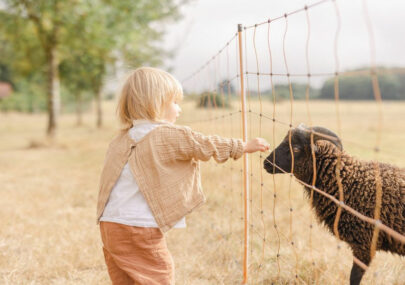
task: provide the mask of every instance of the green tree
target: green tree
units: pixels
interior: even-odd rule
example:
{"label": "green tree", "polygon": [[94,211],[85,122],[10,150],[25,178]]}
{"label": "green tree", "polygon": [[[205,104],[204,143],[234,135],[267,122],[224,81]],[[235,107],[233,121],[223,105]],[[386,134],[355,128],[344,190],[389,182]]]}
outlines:
{"label": "green tree", "polygon": [[7,14],[11,21],[22,22],[24,26],[11,26],[15,33],[19,35],[26,43],[28,34],[20,32],[28,25],[33,27],[35,32],[31,34],[35,42],[39,44],[40,49],[36,49],[42,53],[40,66],[44,68],[45,72],[47,95],[48,119],[47,134],[51,136],[55,134],[57,126],[57,120],[60,109],[59,67],[61,58],[60,47],[62,43],[68,40],[69,28],[76,19],[74,8],[79,1],[60,1],[40,0],[36,1],[24,0],[3,0],[2,3],[6,8],[2,15]]}
{"label": "green tree", "polygon": [[[365,74],[348,76],[347,77],[343,76],[339,77],[339,98],[343,100],[375,100],[371,76],[367,74],[367,70],[363,73]],[[400,70],[393,69],[379,68],[378,82],[383,100],[405,100],[405,90],[404,77],[403,73],[399,72]],[[320,99],[334,99],[335,93],[334,86],[335,82],[334,78],[329,78],[322,86],[320,94]],[[358,72],[362,70],[354,70]]]}
{"label": "green tree", "polygon": [[0,81],[4,82],[8,82],[8,83],[12,84],[10,73],[8,66],[3,63],[0,62]]}
{"label": "green tree", "polygon": [[83,109],[83,98],[86,93],[92,93],[92,87],[91,82],[89,79],[89,73],[93,72],[93,68],[94,61],[89,54],[78,54],[76,51],[78,50],[73,50],[68,59],[63,61],[60,66],[62,87],[63,85],[68,93],[74,97],[77,119],[77,124],[78,126],[82,125],[83,121],[82,117]]}
{"label": "green tree", "polygon": [[214,109],[221,108],[230,108],[230,102],[227,97],[223,96],[220,94],[216,92],[210,92],[207,91],[203,92],[199,95],[197,103],[197,107],[202,108],[216,108]]}
{"label": "green tree", "polygon": [[[34,106],[40,104],[43,96],[45,79],[43,69],[43,65],[44,59],[43,54],[40,50],[40,44],[35,35],[35,29],[33,25],[24,18],[16,16],[12,13],[0,11],[0,37],[0,63],[7,72],[8,81],[12,82],[14,89],[18,92],[9,98],[5,99],[2,103],[7,105],[4,109],[15,108],[22,111],[33,112],[38,106]],[[25,106],[16,106],[21,103]]]}
{"label": "green tree", "polygon": [[[97,125],[101,127],[101,92],[105,76],[109,68],[117,60],[125,62],[127,66],[133,67],[142,64],[157,64],[163,55],[168,55],[157,43],[163,36],[165,23],[179,18],[179,8],[184,2],[177,2],[173,0],[152,0],[120,1],[98,0],[91,1],[77,0],[0,0],[0,21],[9,23],[7,27],[8,35],[18,33],[18,37],[9,36],[5,41],[10,41],[29,43],[31,37],[35,50],[28,44],[26,48],[34,57],[25,61],[32,67],[38,67],[39,72],[43,73],[46,80],[48,109],[48,121],[47,134],[53,136],[57,128],[57,120],[60,108],[60,72],[61,63],[65,61],[77,62],[77,56],[86,54],[91,60],[91,66],[85,67],[89,72],[85,73],[86,86],[90,83],[97,102]],[[64,82],[71,84],[78,77],[72,76]],[[13,43],[11,50],[8,54],[12,54],[18,45]],[[74,72],[73,68],[66,68],[65,72]],[[26,33],[27,27],[35,32]],[[6,29],[0,28],[1,33]],[[85,59],[86,65],[90,61]],[[76,54],[71,54],[74,49]]]}
{"label": "green tree", "polygon": [[[305,100],[307,88],[307,84],[303,83],[291,83],[292,91],[294,100]],[[283,100],[285,99],[289,100],[290,96],[290,88],[288,84],[275,84],[274,87],[274,96],[275,94],[277,100]],[[319,94],[319,90],[314,88],[311,85],[309,88],[309,97],[312,99],[318,98]],[[263,96],[270,97],[271,101],[272,99],[273,94],[271,89],[267,89],[269,90],[262,90],[261,92],[261,96]],[[253,92],[251,95],[257,96],[257,92]]]}
{"label": "green tree", "polygon": [[103,0],[98,10],[86,21],[89,31],[93,31],[92,35],[87,37],[87,47],[90,47],[93,56],[100,59],[100,64],[95,65],[95,68],[91,74],[91,81],[96,99],[97,113],[97,126],[100,127],[102,123],[101,96],[102,85],[108,70],[112,63],[117,61],[124,62],[128,68],[133,68],[142,65],[156,65],[161,63],[162,58],[171,54],[162,47],[160,42],[165,32],[165,27],[168,23],[180,18],[179,8],[188,1],[159,0],[119,1]]}
{"label": "green tree", "polygon": [[235,88],[233,84],[229,81],[226,79],[224,80],[222,80],[217,86],[218,93],[222,93],[221,92],[227,97],[228,97],[230,93],[232,95],[230,96],[235,95]]}

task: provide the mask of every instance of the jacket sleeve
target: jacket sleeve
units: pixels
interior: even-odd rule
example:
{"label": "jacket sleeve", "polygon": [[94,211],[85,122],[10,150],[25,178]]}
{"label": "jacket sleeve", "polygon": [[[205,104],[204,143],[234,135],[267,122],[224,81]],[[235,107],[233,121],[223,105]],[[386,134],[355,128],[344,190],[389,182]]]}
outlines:
{"label": "jacket sleeve", "polygon": [[224,138],[216,135],[206,136],[201,133],[194,131],[187,127],[183,127],[183,136],[180,136],[177,155],[178,155],[177,159],[186,160],[193,158],[197,160],[208,161],[212,156],[217,162],[221,163],[224,162],[230,158],[239,159],[243,153],[243,142],[241,139],[229,138]]}

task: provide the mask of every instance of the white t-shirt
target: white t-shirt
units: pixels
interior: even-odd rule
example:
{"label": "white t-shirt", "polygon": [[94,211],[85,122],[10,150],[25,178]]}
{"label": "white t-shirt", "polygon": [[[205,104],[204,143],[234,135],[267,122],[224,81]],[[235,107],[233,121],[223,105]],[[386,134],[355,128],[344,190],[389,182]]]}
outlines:
{"label": "white t-shirt", "polygon": [[[126,163],[122,171],[120,176],[112,190],[110,196],[100,220],[101,221],[105,221],[118,223],[132,226],[145,227],[158,227],[153,215],[136,182],[131,171],[128,163]],[[129,130],[129,134],[135,141],[139,140],[156,127],[158,124],[145,120],[133,120],[133,127]],[[185,218],[184,216],[173,228],[186,228]]]}

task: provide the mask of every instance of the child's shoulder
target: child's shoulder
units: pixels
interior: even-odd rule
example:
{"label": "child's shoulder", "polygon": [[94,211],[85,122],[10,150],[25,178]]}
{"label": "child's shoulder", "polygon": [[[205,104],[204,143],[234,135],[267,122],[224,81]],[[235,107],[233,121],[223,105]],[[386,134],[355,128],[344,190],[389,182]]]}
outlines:
{"label": "child's shoulder", "polygon": [[174,131],[187,132],[191,130],[191,128],[189,126],[173,124],[169,123],[165,124],[163,124],[157,128],[156,129],[156,130],[159,129],[162,131]]}
{"label": "child's shoulder", "polygon": [[163,125],[157,127],[152,131],[155,135],[164,137],[165,139],[176,138],[180,137],[189,136],[192,130],[190,127],[182,125],[170,124],[161,124]]}
{"label": "child's shoulder", "polygon": [[[149,139],[147,138],[155,136],[161,137],[165,140],[169,141],[171,137],[172,138],[176,139],[179,137],[189,136],[189,135],[192,130],[189,126],[172,124],[170,123],[163,123],[154,129],[139,141],[143,141]],[[130,144],[132,141],[130,138],[127,130],[122,130],[117,134],[116,134],[110,142],[108,148],[111,149],[115,149],[119,148],[119,146],[129,142]]]}
{"label": "child's shoulder", "polygon": [[124,151],[128,141],[127,136],[128,138],[127,134],[128,132],[124,130],[120,130],[119,133],[114,136],[111,140],[108,145],[107,152],[107,156],[110,154],[117,154]]}
{"label": "child's shoulder", "polygon": [[122,141],[122,139],[126,137],[128,132],[127,130],[120,130],[112,139],[109,144],[109,147],[113,146],[117,144],[121,141]]}

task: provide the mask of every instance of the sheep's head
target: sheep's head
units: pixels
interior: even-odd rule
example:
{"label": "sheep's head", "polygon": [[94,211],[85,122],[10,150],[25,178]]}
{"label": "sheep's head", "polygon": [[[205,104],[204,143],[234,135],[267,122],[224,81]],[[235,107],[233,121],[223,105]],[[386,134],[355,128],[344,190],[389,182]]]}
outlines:
{"label": "sheep's head", "polygon": [[[292,173],[299,179],[305,178],[299,176],[306,176],[312,174],[313,161],[311,147],[311,141],[313,142],[312,146],[316,155],[317,150],[316,147],[316,142],[320,140],[326,140],[334,144],[341,150],[343,149],[341,141],[337,135],[328,129],[321,127],[315,127],[309,128],[302,124],[301,124],[296,128],[290,129],[283,141],[278,146],[264,161],[264,167],[268,173],[274,174],[281,173]],[[292,169],[292,161],[294,161],[294,166]]]}

